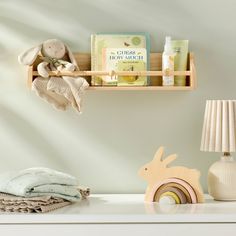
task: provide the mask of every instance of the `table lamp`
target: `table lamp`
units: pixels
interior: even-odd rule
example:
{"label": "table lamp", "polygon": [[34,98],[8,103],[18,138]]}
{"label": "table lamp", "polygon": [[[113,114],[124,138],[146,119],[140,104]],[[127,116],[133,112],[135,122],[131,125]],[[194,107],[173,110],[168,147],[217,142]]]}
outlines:
{"label": "table lamp", "polygon": [[235,152],[236,148],[236,100],[207,100],[206,105],[202,134],[201,145],[201,151],[218,152],[223,153],[220,160],[216,162],[209,168],[208,175],[208,191],[211,196],[216,200],[228,201],[232,200],[236,200],[236,163],[231,155],[232,152]]}

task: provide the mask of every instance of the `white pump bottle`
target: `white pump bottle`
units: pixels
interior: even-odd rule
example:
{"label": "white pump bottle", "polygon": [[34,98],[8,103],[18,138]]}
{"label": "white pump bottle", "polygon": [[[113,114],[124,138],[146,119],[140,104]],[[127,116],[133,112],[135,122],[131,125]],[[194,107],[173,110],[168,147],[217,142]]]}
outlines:
{"label": "white pump bottle", "polygon": [[174,86],[174,74],[173,76],[174,68],[174,58],[175,54],[172,48],[171,43],[171,37],[166,37],[165,42],[164,51],[162,57],[162,70],[164,73],[162,80],[162,85],[165,86]]}

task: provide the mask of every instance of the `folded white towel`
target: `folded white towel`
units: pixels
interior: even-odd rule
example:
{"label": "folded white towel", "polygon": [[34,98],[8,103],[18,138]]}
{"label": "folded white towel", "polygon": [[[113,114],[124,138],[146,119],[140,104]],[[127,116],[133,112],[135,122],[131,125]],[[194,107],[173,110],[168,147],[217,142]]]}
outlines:
{"label": "folded white towel", "polygon": [[66,110],[69,105],[71,105],[76,111],[81,112],[82,101],[82,97],[84,92],[89,86],[88,82],[83,78],[81,77],[74,77],[65,76],[61,77],[53,77],[47,78],[39,77],[35,78],[32,84],[32,90],[36,92],[36,94],[45,100],[50,103],[56,108],[62,110]]}
{"label": "folded white towel", "polygon": [[82,199],[78,181],[76,178],[70,175],[47,168],[40,167],[42,168],[31,168],[16,172],[10,172],[4,173],[0,175],[0,192],[11,194],[18,196],[26,197],[49,196],[57,197],[65,199],[71,201],[77,201]]}

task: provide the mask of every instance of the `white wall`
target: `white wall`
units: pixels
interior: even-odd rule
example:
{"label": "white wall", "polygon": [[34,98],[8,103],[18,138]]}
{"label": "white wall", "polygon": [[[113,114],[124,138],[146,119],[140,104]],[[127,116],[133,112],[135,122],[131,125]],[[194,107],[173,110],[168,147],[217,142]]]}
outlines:
{"label": "white wall", "polygon": [[[206,191],[206,176],[209,165],[220,157],[218,153],[203,153],[199,151],[203,118],[206,99],[230,99],[235,98],[236,38],[236,18],[235,14],[236,2],[232,0],[225,1],[221,0],[178,0],[174,1],[134,0],[98,0],[94,1],[82,0],[60,0],[56,1],[36,0],[0,0],[0,163],[0,172],[15,169],[19,169],[35,166],[46,166],[70,173],[78,177],[82,184],[90,186],[93,192],[144,192],[145,184],[136,174],[139,167],[152,158],[155,151],[161,145],[165,145],[168,153],[178,152],[179,157],[176,163],[200,169],[202,174],[201,181]],[[175,39],[190,39],[190,48],[196,55],[198,86],[196,91],[182,92],[134,91],[99,92],[89,91],[85,94],[83,114],[79,116],[72,110],[65,112],[56,111],[48,104],[44,102],[29,90],[26,86],[26,69],[17,64],[17,55],[24,50],[48,38],[60,38],[70,45],[73,51],[89,52],[90,34],[99,31],[114,32],[147,31],[151,36],[152,51],[162,51],[165,36],[170,35]]]}

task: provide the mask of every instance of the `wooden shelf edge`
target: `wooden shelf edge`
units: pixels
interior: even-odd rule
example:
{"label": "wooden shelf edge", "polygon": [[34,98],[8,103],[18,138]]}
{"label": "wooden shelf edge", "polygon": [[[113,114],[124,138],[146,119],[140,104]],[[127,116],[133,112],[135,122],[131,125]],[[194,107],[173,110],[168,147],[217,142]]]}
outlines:
{"label": "wooden shelf edge", "polygon": [[97,91],[157,91],[155,90],[162,91],[191,91],[195,89],[194,87],[188,86],[145,86],[135,87],[129,86],[125,87],[113,86],[115,87],[109,86],[91,86],[87,89],[92,91],[96,90]]}

